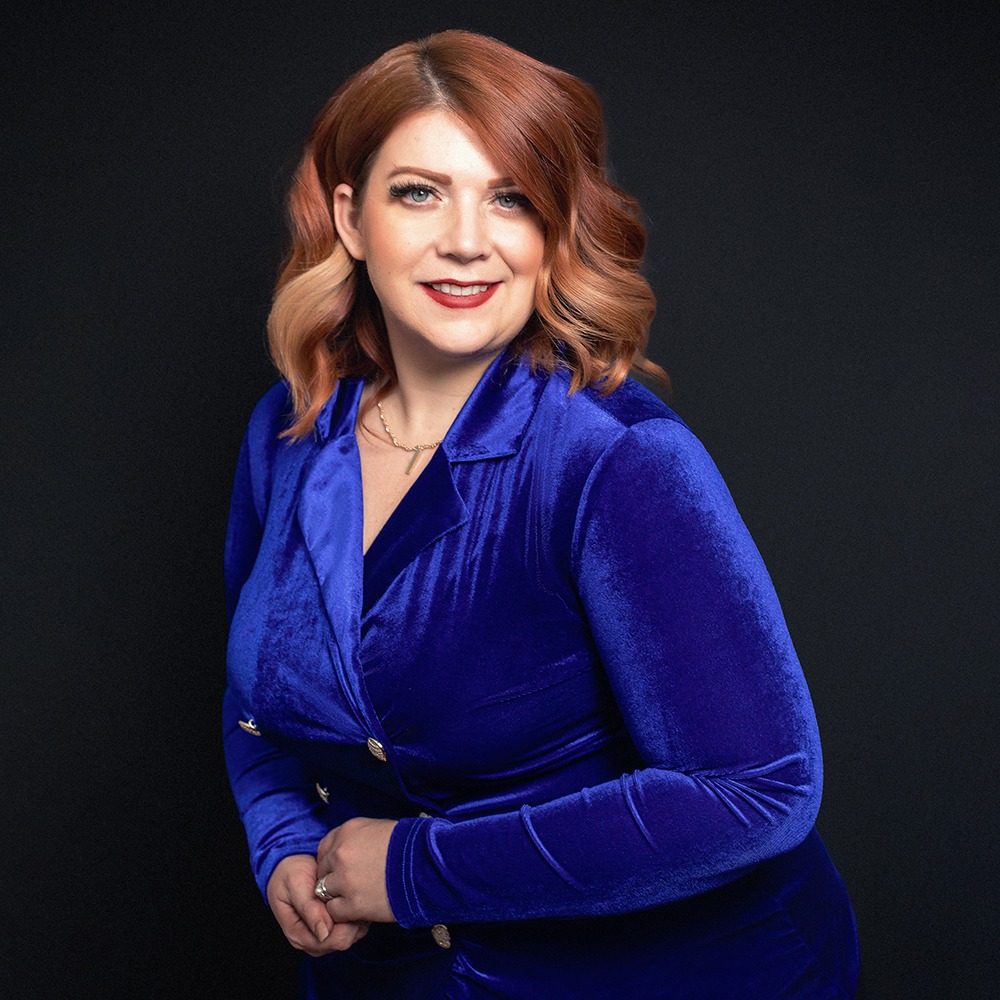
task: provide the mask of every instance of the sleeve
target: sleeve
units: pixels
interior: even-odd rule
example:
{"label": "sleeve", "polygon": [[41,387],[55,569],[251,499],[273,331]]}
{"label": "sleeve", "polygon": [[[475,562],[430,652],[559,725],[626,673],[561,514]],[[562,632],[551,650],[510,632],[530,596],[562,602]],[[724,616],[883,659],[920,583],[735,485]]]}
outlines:
{"label": "sleeve", "polygon": [[591,472],[578,509],[572,555],[576,584],[598,649],[624,719],[645,766],[617,779],[519,811],[455,822],[439,819],[402,819],[392,835],[387,878],[392,909],[402,925],[620,913],[675,901],[732,881],[758,863],[796,846],[812,828],[821,795],[821,753],[810,698],[769,577],[725,486],[705,450],[682,424],[665,418],[646,421],[625,431],[602,455]]}
{"label": "sleeve", "polygon": [[[223,703],[223,738],[226,763],[233,794],[246,831],[253,875],[266,902],[266,886],[277,864],[287,856],[300,853],[315,854],[319,841],[335,823],[339,804],[333,800],[328,807],[318,797],[313,778],[298,758],[275,747],[266,737],[247,733],[238,723],[248,718],[228,684]],[[286,409],[287,393],[280,383],[256,406],[239,453],[227,529],[224,564],[227,611],[231,627],[241,591],[254,566],[262,538],[278,442],[279,420]]]}

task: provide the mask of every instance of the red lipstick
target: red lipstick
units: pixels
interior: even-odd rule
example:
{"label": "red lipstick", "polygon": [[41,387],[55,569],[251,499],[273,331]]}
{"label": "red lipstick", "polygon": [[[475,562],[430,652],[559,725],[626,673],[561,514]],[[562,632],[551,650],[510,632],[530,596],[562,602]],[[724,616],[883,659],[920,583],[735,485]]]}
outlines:
{"label": "red lipstick", "polygon": [[[473,308],[482,304],[490,299],[499,286],[499,282],[490,283],[480,282],[437,281],[432,283],[422,283],[422,287],[433,300],[448,308],[461,309]],[[482,290],[462,293],[457,293],[452,289],[468,289],[477,288]]]}

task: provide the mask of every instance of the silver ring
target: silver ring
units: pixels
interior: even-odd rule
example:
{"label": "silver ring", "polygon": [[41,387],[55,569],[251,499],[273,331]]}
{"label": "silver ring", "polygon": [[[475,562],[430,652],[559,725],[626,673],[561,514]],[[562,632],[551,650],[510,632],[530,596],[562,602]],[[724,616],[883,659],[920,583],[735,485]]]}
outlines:
{"label": "silver ring", "polygon": [[332,900],[334,897],[329,892],[325,884],[327,875],[318,880],[314,889],[314,894],[319,898],[325,902]]}

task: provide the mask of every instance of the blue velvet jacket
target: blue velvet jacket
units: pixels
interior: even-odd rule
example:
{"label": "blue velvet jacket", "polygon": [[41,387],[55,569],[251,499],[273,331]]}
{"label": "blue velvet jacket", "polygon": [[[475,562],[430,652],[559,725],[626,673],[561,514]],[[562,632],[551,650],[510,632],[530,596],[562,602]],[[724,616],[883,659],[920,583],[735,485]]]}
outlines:
{"label": "blue velvet jacket", "polygon": [[[275,385],[254,410],[239,458],[226,549],[226,581],[231,620],[225,722],[227,762],[261,890],[283,856],[312,852],[328,829],[355,815],[398,817],[385,871],[390,903],[400,925],[379,925],[349,953],[306,963],[303,995],[367,997],[602,997],[642,990],[643,997],[853,997],[857,961],[853,922],[843,887],[813,828],[821,793],[821,755],[810,698],[771,583],[717,470],[697,440],[669,408],[631,380],[607,397],[588,389],[569,396],[566,376],[537,374],[502,355],[491,365],[427,466],[363,556],[360,464],[354,431],[362,384],[346,379],[321,413],[313,436],[294,445],[278,439],[291,407],[285,386]],[[451,947],[435,947],[428,927],[446,925]]]}

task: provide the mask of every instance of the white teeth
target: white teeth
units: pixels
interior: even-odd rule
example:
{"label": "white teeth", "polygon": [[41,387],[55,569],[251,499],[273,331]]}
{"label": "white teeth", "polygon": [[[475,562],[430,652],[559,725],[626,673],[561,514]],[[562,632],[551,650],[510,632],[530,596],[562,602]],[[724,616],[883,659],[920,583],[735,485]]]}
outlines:
{"label": "white teeth", "polygon": [[488,284],[479,284],[463,286],[449,283],[431,283],[431,287],[435,290],[446,294],[464,297],[485,292],[491,286]]}

